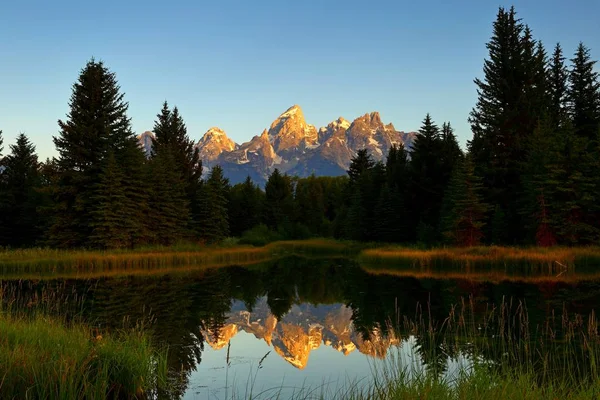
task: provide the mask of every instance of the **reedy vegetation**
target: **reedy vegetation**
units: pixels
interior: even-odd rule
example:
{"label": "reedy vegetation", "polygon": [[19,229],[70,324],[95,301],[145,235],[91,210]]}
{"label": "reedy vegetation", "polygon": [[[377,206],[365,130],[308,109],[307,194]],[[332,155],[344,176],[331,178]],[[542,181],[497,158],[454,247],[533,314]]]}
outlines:
{"label": "reedy vegetation", "polygon": [[64,321],[57,317],[52,318],[39,313],[32,315],[15,315],[2,309],[0,319],[0,397],[8,399],[48,399],[145,398],[167,387],[166,353],[154,350],[145,334],[139,329],[127,330],[104,337],[82,324]]}

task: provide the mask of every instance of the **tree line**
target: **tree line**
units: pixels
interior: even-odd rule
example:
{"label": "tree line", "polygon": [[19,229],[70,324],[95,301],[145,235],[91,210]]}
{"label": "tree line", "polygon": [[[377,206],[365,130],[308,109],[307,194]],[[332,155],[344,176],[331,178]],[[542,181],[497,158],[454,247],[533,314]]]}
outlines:
{"label": "tree line", "polygon": [[428,113],[410,149],[393,145],[384,161],[377,162],[363,149],[353,158],[346,177],[291,177],[275,169],[262,190],[250,179],[232,186],[218,165],[204,175],[202,163],[179,110],[165,102],[155,120],[152,152],[147,159],[132,130],[128,107],[114,74],[101,61],[89,60],[73,86],[67,118],[58,122],[59,132],[53,139],[59,156],[40,163],[34,147],[25,134],[20,134],[2,159],[3,144],[0,130],[0,246],[23,247],[41,245],[56,247],[131,248],[143,245],[169,245],[182,241],[219,242],[232,235],[251,242],[319,236],[368,241],[463,245],[492,244],[580,245],[600,243],[600,79],[589,49],[581,42],[568,62],[559,43],[549,56],[541,41],[534,39],[532,30],[518,18],[514,9],[499,9],[487,47],[490,52],[484,63],[482,78],[475,79],[479,99],[468,118],[474,135],[463,152],[448,121],[439,127]]}

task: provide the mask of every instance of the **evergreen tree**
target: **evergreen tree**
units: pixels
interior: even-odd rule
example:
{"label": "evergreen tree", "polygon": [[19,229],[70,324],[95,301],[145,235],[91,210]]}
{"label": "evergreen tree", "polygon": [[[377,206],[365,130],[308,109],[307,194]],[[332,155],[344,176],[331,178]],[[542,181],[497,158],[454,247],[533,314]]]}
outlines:
{"label": "evergreen tree", "polygon": [[345,195],[345,209],[338,218],[337,224],[338,226],[337,230],[341,230],[345,238],[356,240],[367,240],[370,235],[368,231],[371,229],[369,215],[372,211],[369,207],[369,202],[378,200],[369,189],[371,186],[371,174],[376,164],[372,157],[366,149],[360,149],[352,159],[349,168],[347,172],[349,180]]}
{"label": "evergreen tree", "polygon": [[[124,228],[128,234],[129,248],[153,242],[155,238],[154,234],[150,229],[148,218],[152,213],[150,206],[150,199],[152,188],[152,179],[147,179],[149,163],[143,151],[140,151],[137,141],[132,141],[119,153],[119,159],[116,160],[123,173],[123,178],[122,183],[125,196],[123,206],[128,217]],[[182,220],[190,218],[183,215]]]}
{"label": "evergreen tree", "polygon": [[463,155],[453,128],[451,126],[450,122],[445,122],[442,126],[441,133],[442,147],[443,145],[442,152],[443,159],[439,161],[443,165],[442,169],[450,174]]}
{"label": "evergreen tree", "polygon": [[208,178],[201,187],[200,192],[201,204],[200,235],[201,238],[208,243],[217,243],[229,236],[228,206],[229,188],[229,183],[228,179],[224,177],[222,168],[217,165],[212,168]]}
{"label": "evergreen tree", "polygon": [[127,114],[128,106],[117,82],[115,74],[109,71],[103,64],[92,59],[81,72],[77,82],[73,85],[72,94],[69,104],[70,109],[67,121],[59,121],[60,133],[53,139],[59,155],[57,162],[59,177],[52,193],[55,206],[53,210],[53,223],[48,232],[50,243],[62,247],[74,247],[86,245],[92,231],[92,216],[94,192],[100,180],[100,174],[108,153],[112,152],[117,160],[121,158],[121,152],[136,141]]}
{"label": "evergreen tree", "polygon": [[322,234],[326,236],[333,236],[336,220],[342,211],[345,199],[345,192],[348,180],[347,176],[339,176],[335,177],[319,177],[318,179],[322,184],[322,188],[324,195],[324,224]]}
{"label": "evergreen tree", "polygon": [[599,231],[593,220],[593,215],[597,205],[595,195],[596,189],[595,185],[597,172],[593,170],[595,163],[594,153],[589,151],[588,138],[579,136],[571,123],[568,120],[564,127],[560,127],[557,137],[556,150],[553,154],[554,161],[550,166],[549,174],[551,183],[555,191],[555,207],[558,211],[552,220],[559,242],[571,245],[596,243],[598,239]]}
{"label": "evergreen tree", "polygon": [[165,152],[169,152],[173,158],[177,171],[182,177],[187,198],[194,226],[199,225],[198,216],[200,211],[198,208],[200,200],[199,193],[202,170],[202,163],[199,155],[199,151],[187,134],[187,129],[182,117],[177,107],[170,109],[168,103],[165,101],[155,123],[153,131],[154,132],[153,147],[151,157],[155,157]]}
{"label": "evergreen tree", "polygon": [[402,144],[398,145],[393,145],[389,150],[386,160],[386,173],[388,177],[388,185],[391,187],[396,186],[397,190],[406,191],[409,180],[409,162],[408,153]]}
{"label": "evergreen tree", "polygon": [[325,218],[325,195],[322,180],[313,175],[309,176],[311,177],[298,179],[295,186],[295,193],[294,197],[295,207],[295,215],[296,223],[306,226],[312,234],[323,234],[323,227]]}
{"label": "evergreen tree", "polygon": [[350,179],[351,184],[355,182],[362,174],[368,171],[374,167],[375,163],[372,158],[368,153],[367,149],[359,149],[356,156],[352,158],[351,163],[347,172]]}
{"label": "evergreen tree", "polygon": [[599,73],[594,70],[596,62],[591,59],[590,50],[582,43],[580,43],[572,60],[571,58],[572,67],[569,77],[570,84],[568,93],[569,105],[569,109],[575,131],[577,135],[588,140],[588,145],[595,141],[600,123],[600,86]]}
{"label": "evergreen tree", "polygon": [[397,204],[399,197],[400,197],[395,186],[391,188],[386,182],[382,188],[376,205],[374,211],[374,240],[391,243],[400,241],[404,236],[404,224],[398,211]]}
{"label": "evergreen tree", "polygon": [[533,87],[531,101],[532,105],[533,115],[530,122],[533,125],[529,128],[534,129],[539,119],[547,115],[549,112],[552,102],[550,87],[550,75],[548,55],[542,42],[538,40],[536,48],[536,51],[533,63]]}
{"label": "evergreen tree", "polygon": [[[595,143],[595,147],[592,152],[589,153],[590,162],[589,166],[594,190],[593,197],[595,200],[593,209],[589,211],[590,223],[597,231],[600,231],[600,205],[598,201],[600,198],[600,173],[597,172],[600,171],[600,127],[599,127]],[[600,237],[598,237],[595,244],[600,244]]]}
{"label": "evergreen tree", "polygon": [[229,208],[229,223],[232,236],[240,236],[246,231],[260,224],[262,219],[264,200],[264,193],[248,176],[244,182],[233,186],[230,191],[230,195],[228,204]]}
{"label": "evergreen tree", "polygon": [[275,169],[269,177],[265,187],[265,196],[264,219],[265,224],[270,228],[276,230],[281,229],[290,222],[293,211],[293,192],[292,183],[290,177],[286,175],[282,175],[278,169]]}
{"label": "evergreen tree", "polygon": [[54,205],[52,196],[54,189],[57,185],[59,177],[58,163],[56,158],[48,158],[43,162],[39,166],[40,184],[38,192],[39,194],[39,200],[37,206],[39,220],[40,234],[38,241],[41,244],[46,244],[47,236],[43,233],[48,231],[54,223],[53,221],[54,213],[53,215]]}
{"label": "evergreen tree", "polygon": [[482,228],[485,224],[484,220],[487,207],[483,202],[482,197],[480,193],[482,188],[481,180],[475,175],[474,166],[470,158],[468,157],[460,163],[453,173],[451,180],[445,195],[444,204],[444,213],[441,224],[444,236],[454,245],[465,246],[471,246],[478,245],[483,237],[483,233]]}
{"label": "evergreen tree", "polygon": [[469,143],[469,149],[477,172],[483,179],[486,200],[493,204],[502,204],[506,209],[506,226],[508,231],[501,236],[518,240],[522,224],[521,215],[518,211],[518,194],[522,192],[521,171],[526,155],[526,147],[527,137],[533,132],[538,120],[545,112],[550,100],[546,98],[547,77],[545,71],[545,53],[532,37],[531,30],[523,25],[516,15],[514,8],[507,10],[500,8],[494,26],[493,35],[487,46],[490,57],[484,61],[484,80],[475,79],[478,90],[478,101],[469,118],[473,133],[473,138]]}
{"label": "evergreen tree", "polygon": [[37,190],[40,184],[39,165],[34,146],[22,132],[16,139],[16,144],[10,146],[11,153],[5,157],[2,164],[4,169],[0,183],[0,245],[8,245],[16,247],[31,246],[38,240],[40,232],[37,205],[39,196]]}
{"label": "evergreen tree", "polygon": [[490,228],[491,242],[493,244],[498,245],[509,242],[509,233],[506,213],[500,205],[496,204],[494,207],[494,211],[491,218]]}
{"label": "evergreen tree", "polygon": [[[3,143],[2,132],[0,129],[0,227],[6,225],[4,210],[8,207],[6,206],[8,199],[6,195],[6,190],[4,186],[4,181],[5,177],[3,173],[4,172],[3,157],[2,159]],[[0,245],[2,245],[3,241],[2,235],[1,228],[0,229]]]}
{"label": "evergreen tree", "polygon": [[90,246],[101,248],[123,248],[129,246],[131,242],[127,228],[127,223],[129,216],[125,205],[127,201],[124,188],[124,176],[111,151],[108,156],[103,169],[92,200],[94,201],[94,208],[91,213],[92,219],[91,225],[92,229],[92,233],[89,240]]}
{"label": "evergreen tree", "polygon": [[526,222],[525,228],[529,231],[528,235],[539,246],[551,246],[557,243],[552,219],[556,212],[553,206],[553,200],[555,196],[555,186],[550,176],[550,169],[554,159],[555,135],[555,130],[552,117],[542,119],[530,139],[524,177],[523,215]]}
{"label": "evergreen tree", "polygon": [[558,126],[567,118],[567,97],[569,73],[565,63],[565,58],[561,46],[557,42],[550,62],[549,73],[549,86],[550,98],[549,115],[553,125]]}
{"label": "evergreen tree", "polygon": [[384,203],[390,201],[393,209],[394,217],[392,218],[394,226],[393,242],[402,242],[410,239],[409,228],[409,212],[408,207],[410,190],[409,186],[410,180],[410,166],[407,152],[403,145],[397,146],[393,145],[390,149],[386,161],[386,165],[387,185],[389,190],[390,200],[385,199],[387,194],[383,193],[383,188],[381,195],[384,199],[379,199]]}
{"label": "evergreen tree", "polygon": [[413,144],[410,163],[411,175],[410,191],[412,196],[411,203],[411,226],[414,233],[417,225],[422,224],[422,231],[433,231],[439,222],[439,215],[444,189],[447,183],[447,172],[442,170],[443,166],[440,162],[444,157],[444,144],[438,126],[434,123],[429,114],[427,114]]}
{"label": "evergreen tree", "polygon": [[149,212],[147,225],[152,233],[154,241],[162,245],[170,245],[187,237],[190,216],[188,202],[186,198],[184,183],[182,178],[176,167],[175,160],[169,151],[157,154],[150,160],[147,179],[150,183]]}

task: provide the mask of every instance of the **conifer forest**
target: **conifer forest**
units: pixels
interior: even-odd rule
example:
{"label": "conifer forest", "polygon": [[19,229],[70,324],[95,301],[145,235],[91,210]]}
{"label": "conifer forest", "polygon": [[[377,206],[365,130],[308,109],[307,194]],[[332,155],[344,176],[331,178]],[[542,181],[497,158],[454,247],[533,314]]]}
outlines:
{"label": "conifer forest", "polygon": [[12,144],[0,139],[0,246],[12,248],[31,247],[119,249],[151,245],[170,245],[180,242],[218,243],[229,237],[267,237],[271,240],[329,237],[356,241],[461,246],[485,244],[509,245],[566,246],[600,244],[600,76],[591,49],[581,42],[575,49],[563,49],[560,44],[542,43],[513,9],[498,9],[481,74],[474,79],[478,95],[469,117],[472,135],[465,148],[460,147],[450,122],[435,121],[435,115],[426,114],[412,148],[393,147],[382,162],[375,162],[367,150],[357,151],[345,176],[297,178],[274,170],[263,188],[250,180],[232,186],[218,165],[206,170],[177,107],[165,102],[157,107],[151,155],[144,154],[132,129],[126,97],[117,80],[117,74],[101,61],[92,58],[85,64],[72,87],[68,115],[59,120],[53,138],[57,156],[39,161],[34,143],[22,132]]}

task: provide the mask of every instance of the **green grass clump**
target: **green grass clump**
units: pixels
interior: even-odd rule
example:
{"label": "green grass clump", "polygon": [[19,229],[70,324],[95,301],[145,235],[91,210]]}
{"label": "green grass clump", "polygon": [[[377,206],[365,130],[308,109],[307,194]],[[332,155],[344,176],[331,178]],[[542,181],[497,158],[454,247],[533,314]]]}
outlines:
{"label": "green grass clump", "polygon": [[411,399],[420,400],[486,400],[527,399],[536,400],[540,399],[557,400],[569,399],[576,400],[590,400],[600,398],[600,383],[596,381],[588,385],[576,385],[572,386],[566,383],[540,385],[533,374],[516,372],[505,374],[500,374],[490,371],[486,366],[475,366],[470,373],[462,373],[454,380],[446,380],[437,378],[427,373],[408,378],[409,374],[399,373],[394,377],[388,376],[381,378],[373,385],[364,390],[360,390],[348,394],[347,399],[354,400],[407,400]]}
{"label": "green grass clump", "polygon": [[0,399],[66,399],[144,398],[166,386],[167,380],[166,354],[154,350],[147,338],[140,330],[122,332],[116,336],[102,337],[83,325],[56,320],[40,314],[28,317],[0,314]]}

